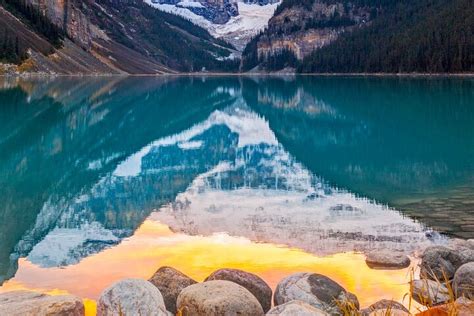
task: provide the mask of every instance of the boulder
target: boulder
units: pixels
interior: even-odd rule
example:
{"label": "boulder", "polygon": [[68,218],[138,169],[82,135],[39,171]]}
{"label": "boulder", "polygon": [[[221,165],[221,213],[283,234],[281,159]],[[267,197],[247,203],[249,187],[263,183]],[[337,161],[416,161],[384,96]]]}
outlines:
{"label": "boulder", "polygon": [[456,297],[464,297],[469,299],[474,300],[474,262],[470,262],[463,265],[456,271],[453,282],[453,287]]}
{"label": "boulder", "polygon": [[427,279],[421,279],[412,281],[412,298],[419,303],[426,306],[432,306],[442,304],[449,301],[450,297],[447,287],[435,281]]}
{"label": "boulder", "polygon": [[329,278],[323,275],[312,273],[295,273],[282,280],[277,286],[274,297],[274,305],[279,305],[284,304],[293,300],[299,300],[332,314],[341,314],[342,312],[340,308],[341,304],[351,304],[352,308],[359,309],[359,303],[355,295],[348,292],[341,286],[337,283]]}
{"label": "boulder", "polygon": [[402,269],[408,267],[410,264],[410,260],[408,256],[402,253],[385,250],[381,251],[372,251],[366,255],[366,262],[369,267],[373,269]]}
{"label": "boulder", "polygon": [[139,279],[124,279],[113,284],[102,292],[97,305],[97,316],[113,316],[118,315],[125,316],[138,315],[161,316],[168,316],[168,312],[166,310],[163,298],[160,292],[154,285],[147,281]]}
{"label": "boulder", "polygon": [[[417,314],[417,316],[425,316],[446,315],[451,315],[455,314],[457,316],[472,316],[474,309],[474,301],[469,300],[465,298],[458,298],[454,303],[450,303],[442,305],[432,307],[425,311]],[[452,312],[455,311],[455,313]]]}
{"label": "boulder", "polygon": [[221,269],[214,272],[209,276],[204,281],[220,280],[225,280],[233,282],[239,284],[245,288],[255,296],[260,303],[262,307],[264,312],[267,312],[271,307],[272,290],[261,278],[256,275],[241,270],[233,269]]}
{"label": "boulder", "polygon": [[177,310],[176,305],[177,298],[181,291],[185,288],[193,284],[196,284],[197,282],[179,271],[173,268],[169,267],[160,267],[155,273],[149,280],[149,281],[158,288],[162,295],[164,300],[165,305],[167,310],[175,314]]}
{"label": "boulder", "polygon": [[420,277],[444,282],[445,278],[452,279],[454,276],[456,270],[463,264],[466,259],[461,256],[459,252],[451,248],[440,246],[433,246],[426,248],[421,257],[420,272]]}
{"label": "boulder", "polygon": [[19,316],[47,315],[62,316],[83,316],[85,312],[83,301],[78,297],[70,295],[61,295],[55,296],[27,291],[14,291],[0,294],[0,315]]}
{"label": "boulder", "polygon": [[474,309],[474,300],[470,300],[464,297],[460,297],[462,298],[458,298],[455,302],[456,306],[456,310],[458,314],[457,316],[472,316]]}
{"label": "boulder", "polygon": [[264,315],[263,309],[255,296],[243,287],[233,282],[220,280],[209,281],[192,285],[184,289],[179,295],[177,301],[177,305],[178,313],[183,316],[212,316],[243,315],[255,316]]}
{"label": "boulder", "polygon": [[276,306],[267,312],[266,316],[296,316],[294,315],[303,316],[327,316],[331,315],[322,310],[312,306],[306,303],[301,301],[294,300],[284,304]]}
{"label": "boulder", "polygon": [[383,299],[379,301],[362,310],[361,311],[361,315],[366,316],[376,316],[381,315],[379,316],[392,315],[398,315],[402,316],[409,315],[409,311],[405,306],[398,302],[391,300]]}

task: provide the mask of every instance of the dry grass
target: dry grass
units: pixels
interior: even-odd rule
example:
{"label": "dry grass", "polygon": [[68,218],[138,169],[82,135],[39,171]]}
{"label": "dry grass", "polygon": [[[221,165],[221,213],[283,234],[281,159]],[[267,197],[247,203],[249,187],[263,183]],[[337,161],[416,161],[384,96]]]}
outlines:
{"label": "dry grass", "polygon": [[35,62],[30,58],[29,58],[22,63],[22,64],[17,67],[19,73],[23,73],[28,72],[34,70],[35,66]]}
{"label": "dry grass", "polygon": [[[443,280],[440,280],[433,275],[434,280],[438,285],[440,289],[445,287],[447,291],[445,294],[449,295],[449,300],[442,305],[436,305],[428,299],[422,295],[417,296],[418,301],[425,307],[415,306],[418,305],[413,302],[415,293],[413,283],[415,280],[415,270],[413,267],[410,272],[409,292],[404,295],[403,300],[404,302],[408,296],[408,310],[412,312],[413,315],[433,316],[437,315],[450,316],[457,316],[459,313],[457,305],[455,302],[456,298],[452,285],[445,273],[443,273]],[[362,315],[361,311],[357,309],[353,302],[336,300],[336,304],[345,316],[355,316]],[[392,306],[387,306],[387,308],[382,310],[378,310],[376,316],[393,316],[395,308]],[[421,293],[429,293],[427,288],[423,288]]]}
{"label": "dry grass", "polygon": [[[457,306],[455,302],[456,298],[452,285],[446,273],[442,271],[443,276],[443,280],[438,279],[435,274],[431,271],[431,276],[434,280],[438,286],[438,290],[444,289],[445,287],[446,291],[442,294],[448,294],[449,300],[442,305],[446,306],[442,309],[445,311],[444,315],[451,316],[457,316],[459,313]],[[421,314],[426,315],[430,315],[429,309],[433,309],[436,305],[428,298],[420,294],[417,297],[417,301],[428,308],[429,311],[423,310],[419,307],[414,308]],[[415,275],[413,267],[410,272],[410,286],[409,293],[405,294],[404,301],[407,295],[409,299],[408,309],[411,311],[413,306],[414,292],[415,294],[413,283],[415,280]],[[421,293],[429,293],[429,288],[422,287]],[[433,311],[435,315],[437,313]]]}

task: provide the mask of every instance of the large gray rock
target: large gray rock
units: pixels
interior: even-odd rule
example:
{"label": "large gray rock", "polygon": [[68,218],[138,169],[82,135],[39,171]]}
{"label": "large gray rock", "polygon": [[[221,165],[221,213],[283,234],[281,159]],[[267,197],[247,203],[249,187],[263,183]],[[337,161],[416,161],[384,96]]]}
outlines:
{"label": "large gray rock", "polygon": [[432,315],[447,315],[466,316],[470,316],[474,315],[473,310],[474,312],[474,302],[463,297],[456,300],[453,306],[452,302],[442,305],[435,306],[430,308],[429,310],[422,314],[427,316]]}
{"label": "large gray rock", "polygon": [[391,315],[395,316],[396,315],[409,315],[409,311],[405,306],[398,302],[392,300],[382,299],[360,311],[363,316],[376,316],[381,315],[379,316]]}
{"label": "large gray rock", "polygon": [[[474,300],[470,300],[464,297],[460,297],[462,298],[458,298],[455,302],[456,306],[456,311],[458,312],[458,316],[471,316],[473,315],[474,307]],[[450,310],[449,306],[448,305],[448,311],[447,309],[448,315]]]}
{"label": "large gray rock", "polygon": [[453,287],[456,297],[464,297],[469,299],[474,300],[474,262],[470,262],[463,265],[456,271],[453,282]]}
{"label": "large gray rock", "polygon": [[299,300],[307,303],[317,308],[325,311],[331,314],[342,314],[340,308],[341,304],[346,304],[350,303],[354,308],[359,309],[359,303],[355,295],[348,292],[341,286],[337,283],[329,278],[323,275],[312,273],[295,273],[282,280],[277,286],[274,297],[274,304],[279,305],[284,304],[293,300]]}
{"label": "large gray rock", "polygon": [[408,267],[410,264],[410,260],[408,256],[403,253],[385,250],[380,251],[372,251],[366,255],[366,262],[369,267],[375,269],[400,269]]}
{"label": "large gray rock", "polygon": [[427,248],[426,248],[421,257],[420,272],[420,276],[423,278],[427,278],[433,280],[446,281],[445,278],[452,279],[454,276],[456,270],[468,259],[460,255],[459,251],[454,250],[454,249],[442,246],[432,246]]}
{"label": "large gray rock", "polygon": [[322,316],[330,316],[327,312],[312,306],[306,303],[301,301],[294,300],[284,304],[276,306],[269,311],[266,316]]}
{"label": "large gray rock", "polygon": [[242,286],[252,293],[257,299],[260,303],[262,307],[264,312],[267,312],[271,307],[272,290],[261,278],[256,275],[241,270],[233,269],[221,269],[214,272],[209,276],[204,281],[220,280],[225,280],[233,282],[238,284]]}
{"label": "large gray rock", "polygon": [[414,300],[423,305],[432,306],[442,304],[449,301],[450,297],[447,287],[440,283],[432,280],[426,279],[412,281],[412,296]]}
{"label": "large gray rock", "polygon": [[217,280],[192,285],[184,289],[179,295],[177,301],[177,308],[182,316],[231,316],[238,315],[259,316],[264,315],[263,309],[258,301],[253,294],[243,287],[233,282],[221,280]]}
{"label": "large gray rock", "polygon": [[83,303],[80,298],[70,295],[51,296],[49,295],[33,292],[25,291],[14,291],[0,294],[0,315],[17,316],[33,316],[40,315],[63,316],[83,316],[85,312]]}
{"label": "large gray rock", "polygon": [[118,315],[125,316],[146,315],[151,316],[168,316],[162,296],[159,290],[154,285],[147,281],[139,279],[125,279],[112,284],[110,287],[103,291],[99,299],[97,307],[97,316],[114,316]]}
{"label": "large gray rock", "polygon": [[176,305],[177,298],[181,291],[185,288],[197,282],[179,271],[173,268],[169,267],[160,267],[155,273],[149,280],[149,281],[158,288],[162,295],[164,300],[165,305],[167,310],[175,314],[177,310]]}

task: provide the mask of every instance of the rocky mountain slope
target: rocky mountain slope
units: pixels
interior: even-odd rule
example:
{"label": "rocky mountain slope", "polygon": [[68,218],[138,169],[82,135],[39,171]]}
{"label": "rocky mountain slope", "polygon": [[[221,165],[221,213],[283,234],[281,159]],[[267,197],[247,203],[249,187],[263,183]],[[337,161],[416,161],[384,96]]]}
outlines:
{"label": "rocky mountain slope", "polygon": [[[0,14],[2,18],[0,24],[0,32],[3,36],[0,41],[12,43],[12,52],[16,51],[23,61],[27,58],[27,66],[20,70],[51,73],[85,74],[90,73],[160,73],[198,71],[203,69],[224,70],[234,67],[235,62],[225,60],[234,52],[232,46],[214,38],[205,30],[179,17],[152,8],[141,0],[116,0],[64,1],[26,0],[22,1],[2,0]],[[46,36],[44,30],[58,29],[59,44]],[[3,61],[16,62],[16,59],[7,56]]]}
{"label": "rocky mountain slope", "polygon": [[247,43],[256,35],[265,28],[277,7],[280,2],[279,0],[273,0],[215,1],[202,0],[188,1],[164,0],[144,0],[149,4],[162,11],[174,14],[179,15],[208,30],[210,34],[217,38],[221,38],[235,46],[241,52]]}
{"label": "rocky mountain slope", "polygon": [[266,30],[253,39],[247,46],[243,54],[243,69],[275,71],[286,68],[295,68],[303,72],[472,72],[474,65],[474,54],[472,48],[474,44],[474,2],[467,0],[428,0],[416,1],[398,0],[394,1],[382,0],[285,0],[277,9]]}
{"label": "rocky mountain slope", "polygon": [[341,34],[369,23],[374,14],[369,6],[361,4],[357,5],[347,1],[313,0],[306,1],[302,0],[284,0],[270,20],[267,29],[252,40],[245,49],[243,63],[244,70],[249,70],[260,64],[262,69],[277,70],[286,66],[295,66],[297,62],[310,54],[315,50],[325,46],[339,38]]}

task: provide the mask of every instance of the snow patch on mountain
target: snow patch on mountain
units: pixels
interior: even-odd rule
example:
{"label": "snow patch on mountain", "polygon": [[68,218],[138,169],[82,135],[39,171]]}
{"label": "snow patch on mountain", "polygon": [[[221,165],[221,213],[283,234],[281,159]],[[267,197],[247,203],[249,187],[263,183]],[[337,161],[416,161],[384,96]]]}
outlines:
{"label": "snow patch on mountain", "polygon": [[188,148],[198,145],[195,143],[191,142],[193,137],[201,134],[212,126],[221,125],[225,125],[233,132],[239,135],[238,148],[250,145],[257,145],[263,143],[270,145],[275,145],[278,143],[276,137],[270,128],[268,122],[255,113],[245,109],[246,105],[241,103],[244,101],[240,100],[231,108],[226,111],[214,111],[207,120],[190,128],[178,134],[166,137],[158,140],[146,146],[136,153],[127,158],[127,159],[117,166],[114,175],[123,177],[130,176],[137,176],[141,171],[141,165],[142,159],[153,147],[168,146],[177,144],[181,147]]}
{"label": "snow patch on mountain", "polygon": [[194,13],[185,7],[193,3],[201,4],[198,2],[187,2],[184,6],[182,1],[176,5],[153,3],[152,0],[144,0],[150,5],[162,11],[174,14],[179,15],[208,30],[211,35],[217,38],[221,38],[233,44],[238,50],[242,51],[249,40],[265,28],[268,24],[268,22],[273,15],[280,2],[266,5],[250,4],[238,2],[239,15],[230,18],[228,22],[224,24],[215,24],[201,16]]}

